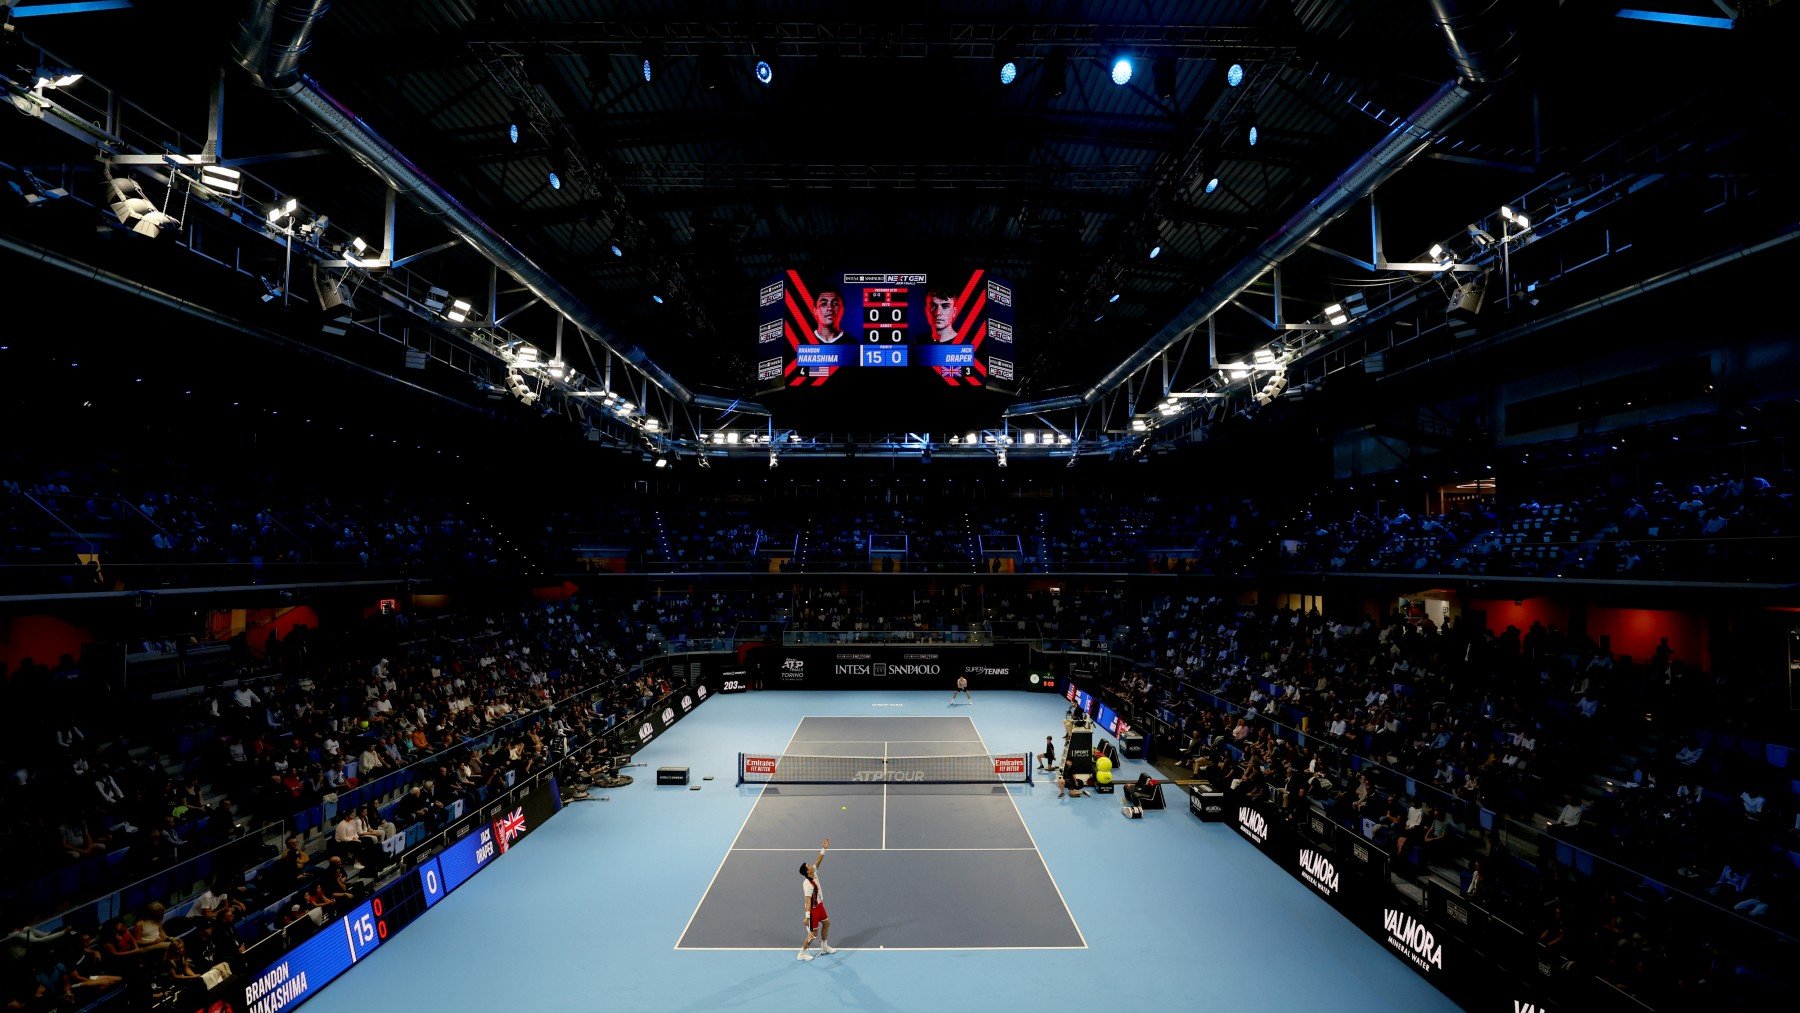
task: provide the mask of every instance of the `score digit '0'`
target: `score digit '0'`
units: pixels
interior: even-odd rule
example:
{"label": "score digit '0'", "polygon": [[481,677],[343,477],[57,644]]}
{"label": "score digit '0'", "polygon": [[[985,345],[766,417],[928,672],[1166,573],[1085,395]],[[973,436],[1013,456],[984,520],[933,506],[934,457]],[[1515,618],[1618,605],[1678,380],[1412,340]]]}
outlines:
{"label": "score digit '0'", "polygon": [[893,288],[865,288],[862,293],[863,297],[865,342],[871,344],[887,343],[898,344],[905,342],[908,325],[907,287]]}

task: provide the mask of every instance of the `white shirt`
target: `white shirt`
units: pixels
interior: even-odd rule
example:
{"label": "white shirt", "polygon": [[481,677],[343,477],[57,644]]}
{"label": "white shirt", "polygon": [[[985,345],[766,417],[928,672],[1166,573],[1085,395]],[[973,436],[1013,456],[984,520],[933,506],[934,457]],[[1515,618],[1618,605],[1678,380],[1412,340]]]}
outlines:
{"label": "white shirt", "polygon": [[815,898],[817,891],[817,884],[811,879],[803,879],[803,896],[808,902],[809,909],[818,902]]}

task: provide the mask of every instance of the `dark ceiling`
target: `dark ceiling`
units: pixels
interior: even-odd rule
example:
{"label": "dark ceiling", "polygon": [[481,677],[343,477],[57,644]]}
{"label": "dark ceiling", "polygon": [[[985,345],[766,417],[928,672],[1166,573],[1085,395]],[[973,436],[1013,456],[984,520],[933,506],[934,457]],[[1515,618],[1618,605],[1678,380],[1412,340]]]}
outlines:
{"label": "dark ceiling", "polygon": [[[584,298],[611,327],[695,387],[747,392],[756,287],[782,268],[906,269],[918,262],[985,267],[1018,287],[1024,395],[1093,382],[1310,198],[1455,70],[1425,0],[1253,2],[967,2],[906,5],[566,0],[339,1],[324,19],[302,68]],[[1610,5],[1523,0],[1494,5],[1484,15],[1516,36],[1517,71],[1488,104],[1384,190],[1390,254],[1416,255],[1440,235],[1654,119],[1745,96],[1743,78],[1706,72],[1710,61],[1745,69],[1744,32],[1712,32],[1617,20]],[[196,123],[243,2],[140,0],[131,10],[25,21],[38,45],[79,58],[179,124]],[[230,80],[233,150],[324,146],[289,113],[239,78]],[[335,187],[375,219],[380,184],[335,153],[265,169],[302,187]],[[1316,256],[1317,269],[1290,279],[1290,294],[1322,304],[1333,296],[1344,265]],[[450,251],[432,269],[471,288],[486,285],[486,264],[467,251]],[[1128,86],[1108,79],[1119,53],[1137,60]],[[1245,315],[1220,322],[1248,344],[1256,325]],[[1016,59],[1019,78],[1003,86],[998,61]],[[751,73],[758,58],[774,67],[768,87]],[[1239,87],[1225,81],[1232,63],[1245,69]],[[413,212],[401,231],[431,227]]]}

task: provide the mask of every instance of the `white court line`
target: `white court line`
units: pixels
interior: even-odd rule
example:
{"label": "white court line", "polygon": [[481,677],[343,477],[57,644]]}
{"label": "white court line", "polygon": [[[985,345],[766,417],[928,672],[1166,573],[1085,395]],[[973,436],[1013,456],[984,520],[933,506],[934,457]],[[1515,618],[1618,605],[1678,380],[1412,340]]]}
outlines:
{"label": "white court line", "polygon": [[[735,849],[736,841],[741,838],[742,833],[755,809],[762,799],[762,795],[769,786],[765,783],[759,793],[756,800],[740,825],[739,831],[734,836],[731,846],[719,864],[709,882],[706,889],[677,939],[674,949],[681,949],[680,942],[685,936],[704,901],[715,883],[718,876],[729,859],[731,851]],[[790,738],[789,743],[790,747],[806,717],[802,716],[796,724],[796,728]]]}
{"label": "white court line", "polygon": [[[832,848],[832,852],[934,852],[1022,852],[1035,851],[1035,847],[942,848],[884,848],[875,849],[855,848]],[[813,849],[809,846],[789,848],[732,848],[732,852],[759,852],[804,853]]]}
{"label": "white court line", "polygon": [[[813,745],[817,743],[821,745],[872,745],[884,740],[800,740],[791,742],[787,745]],[[981,740],[885,740],[888,741],[905,741],[922,745],[981,745]]]}
{"label": "white court line", "polygon": [[[881,837],[881,850],[886,850],[888,801],[888,786],[885,779],[882,784],[883,792],[882,826]],[[884,740],[884,763],[889,759],[888,752],[888,743]]]}
{"label": "white court line", "polygon": [[[839,947],[833,948],[838,952],[873,953],[898,952],[932,952],[1078,950],[1087,948],[1085,943],[1081,946],[1018,946],[1014,947],[998,946],[974,947],[921,947],[897,946],[893,948]],[[790,946],[774,947],[681,947],[676,949],[692,952],[792,952],[794,948]]]}
{"label": "white court line", "polygon": [[[1072,924],[1077,930],[1078,936],[1082,941],[1081,949],[1087,949],[1085,935],[1082,931],[1058,885],[1055,880],[1054,875],[1048,868],[1047,862],[1035,843],[1035,839],[1023,817],[1022,812],[1017,805],[1016,799],[1012,795],[1010,788],[1005,793],[1014,806],[1015,811],[1033,846],[1032,850],[1037,851],[1046,873],[1058,895],[1059,899],[1063,904]],[[972,718],[964,718],[970,722],[971,728],[975,730],[977,737],[981,738],[979,731],[975,726]],[[982,742],[983,752],[990,752],[983,738]]]}
{"label": "white court line", "polygon": [[[894,952],[1028,951],[1037,950],[1076,950],[1089,948],[1082,932],[1033,838],[1009,789],[1007,795],[1033,844],[1030,848],[895,849],[885,848],[885,810],[886,786],[884,782],[884,847],[880,849],[833,849],[844,851],[917,851],[921,852],[1030,851],[1037,853],[1044,868],[1082,942],[1080,946],[905,947],[896,946]],[[700,899],[672,949],[676,951],[711,952],[789,952],[792,946],[764,947],[683,947],[681,943],[731,854],[735,852],[764,852],[777,851],[793,853],[809,849],[742,849],[735,846],[769,785],[765,783],[759,791],[756,801],[746,815],[726,854],[721,860]],[[783,756],[798,741],[841,743],[872,742],[877,740],[797,740],[798,731],[808,717],[863,717],[859,715],[806,715],[801,718],[783,751]],[[986,753],[987,747],[972,719],[965,716],[976,736],[975,743],[965,739],[949,740],[898,740],[904,741],[976,744]],[[839,952],[887,952],[887,948],[881,947],[875,949],[844,947],[836,947]],[[937,718],[943,715],[919,716],[905,716],[893,715],[880,718],[886,720],[892,717]]]}

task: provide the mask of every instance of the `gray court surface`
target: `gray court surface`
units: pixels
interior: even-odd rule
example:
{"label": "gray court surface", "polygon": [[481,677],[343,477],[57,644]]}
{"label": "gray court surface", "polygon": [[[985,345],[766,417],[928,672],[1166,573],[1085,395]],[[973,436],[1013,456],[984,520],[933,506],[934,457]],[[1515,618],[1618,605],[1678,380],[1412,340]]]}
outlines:
{"label": "gray court surface", "polygon": [[[799,865],[815,858],[820,841],[829,835],[833,845],[819,875],[831,921],[831,944],[842,949],[988,949],[1085,948],[1085,941],[1004,785],[857,785],[765,786],[678,942],[677,950],[796,950],[805,934]],[[788,755],[903,756],[982,754],[988,751],[968,717],[805,717],[785,751]]]}

